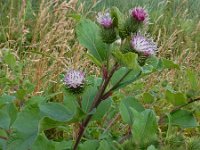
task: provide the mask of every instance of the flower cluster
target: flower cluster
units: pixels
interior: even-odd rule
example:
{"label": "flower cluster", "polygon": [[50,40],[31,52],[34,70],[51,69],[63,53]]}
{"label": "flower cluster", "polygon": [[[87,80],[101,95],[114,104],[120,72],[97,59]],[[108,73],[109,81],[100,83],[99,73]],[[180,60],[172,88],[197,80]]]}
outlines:
{"label": "flower cluster", "polygon": [[138,33],[137,35],[136,33],[136,35],[132,37],[131,44],[132,47],[136,52],[144,54],[145,56],[154,55],[157,49],[157,47],[156,43],[154,43],[152,39],[144,37],[144,36]]}
{"label": "flower cluster", "polygon": [[85,80],[85,76],[83,72],[75,70],[70,70],[65,76],[64,80],[64,84],[70,89],[77,89],[81,88],[84,84]]}
{"label": "flower cluster", "polygon": [[[133,8],[129,11],[130,15],[123,21],[119,23],[119,19],[122,19],[120,18],[116,18],[119,17],[118,13],[112,12],[114,10],[103,12],[99,12],[97,16],[97,21],[103,28],[101,35],[104,42],[109,44],[115,41],[116,41],[117,33],[118,33],[122,40],[126,40],[127,41],[123,43],[132,43],[127,45],[129,46],[125,48],[127,53],[129,51],[135,52],[144,56],[148,56],[153,55],[156,53],[157,47],[156,42],[155,44],[151,38],[146,38],[145,36],[141,35],[139,31],[143,25],[147,25],[149,20],[149,16],[145,8],[141,7],[136,7],[134,8]],[[116,28],[116,30],[113,29]],[[117,32],[115,31],[118,30]]]}

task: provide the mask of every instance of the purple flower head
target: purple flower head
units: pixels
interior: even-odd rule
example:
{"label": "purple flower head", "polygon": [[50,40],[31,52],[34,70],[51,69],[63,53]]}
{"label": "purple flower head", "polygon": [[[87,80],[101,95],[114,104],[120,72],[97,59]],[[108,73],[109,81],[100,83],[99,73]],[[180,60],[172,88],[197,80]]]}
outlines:
{"label": "purple flower head", "polygon": [[156,43],[154,43],[152,39],[148,38],[145,37],[140,34],[136,34],[136,35],[132,37],[131,44],[134,50],[147,56],[152,55],[154,55],[155,54],[157,50],[157,46]]}
{"label": "purple flower head", "polygon": [[97,18],[97,22],[105,28],[109,28],[112,27],[113,23],[113,21],[111,17],[109,12],[104,12],[106,13],[99,12],[97,17],[95,18]]}
{"label": "purple flower head", "polygon": [[149,18],[148,19],[148,14],[146,10],[144,8],[140,7],[136,7],[131,10],[130,11],[131,16],[136,20],[136,21],[141,22],[147,23]]}
{"label": "purple flower head", "polygon": [[75,89],[81,87],[82,87],[82,84],[83,86],[85,80],[85,76],[83,72],[75,70],[70,70],[65,76],[64,80],[64,84],[68,86],[70,88]]}

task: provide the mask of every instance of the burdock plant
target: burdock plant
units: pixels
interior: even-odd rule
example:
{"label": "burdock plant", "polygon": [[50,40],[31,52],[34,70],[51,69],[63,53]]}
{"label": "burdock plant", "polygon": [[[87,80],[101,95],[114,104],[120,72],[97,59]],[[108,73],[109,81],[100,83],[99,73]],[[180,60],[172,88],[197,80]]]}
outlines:
{"label": "burdock plant", "polygon": [[[178,65],[167,59],[157,57],[159,46],[146,30],[149,22],[149,15],[144,7],[136,7],[131,9],[130,12],[122,13],[116,6],[97,14],[93,21],[82,16],[79,18],[75,15],[78,22],[75,29],[78,40],[81,45],[85,47],[87,57],[96,67],[98,74],[92,74],[87,72],[88,68],[81,68],[77,70],[72,69],[67,71],[62,80],[63,91],[54,93],[49,93],[52,86],[43,92],[34,92],[41,88],[28,84],[22,81],[27,77],[20,74],[16,68],[19,58],[15,59],[15,55],[10,52],[3,54],[1,66],[7,70],[1,76],[0,81],[6,90],[1,90],[4,94],[0,96],[0,149],[5,150],[35,150],[42,149],[47,150],[51,149],[82,150],[108,150],[149,149],[163,149],[158,143],[166,143],[170,141],[171,133],[177,132],[177,127],[185,128],[197,127],[198,124],[193,114],[195,108],[190,111],[182,108],[192,103],[200,100],[200,98],[192,91],[187,95],[181,92],[175,91],[169,86],[167,81],[162,83],[151,89],[153,91],[145,93],[141,88],[141,82],[143,87],[148,83],[145,77],[151,73],[162,72],[165,68],[170,69],[174,68],[179,69]],[[160,104],[166,104],[171,107],[164,108],[157,114],[153,111],[155,103]],[[194,74],[188,71],[187,73],[192,83],[191,85],[194,89],[198,89]],[[198,147],[197,142],[191,142],[189,149]],[[165,91],[165,94],[158,94],[159,91],[157,87],[162,85],[161,91]],[[17,85],[17,92],[13,92],[12,96],[7,95],[16,87]],[[176,138],[175,144],[181,145],[179,142],[181,138]],[[50,79],[55,79],[50,76],[56,73],[48,71]],[[16,82],[13,77],[16,75],[21,77]],[[43,75],[41,74],[37,79],[43,80]],[[128,86],[126,90],[122,89],[134,82],[133,86]],[[20,69],[23,75],[24,69],[21,69],[22,64],[20,63]],[[109,129],[115,124],[114,130]],[[125,94],[128,88],[129,96]],[[175,130],[171,130],[173,126],[176,126]],[[145,108],[141,102],[146,103]],[[35,83],[40,86],[40,81]],[[9,74],[4,77],[7,71]],[[162,134],[158,136],[160,130]],[[58,82],[52,82],[51,85]],[[49,133],[54,136],[49,136]]]}
{"label": "burdock plant", "polygon": [[[85,90],[79,98],[79,109],[86,113],[79,121],[79,129],[76,134],[77,136],[73,148],[75,150],[83,146],[80,143],[83,136],[88,127],[89,123],[98,119],[102,119],[103,115],[108,112],[112,101],[112,94],[120,92],[121,89],[139,79],[156,71],[160,71],[166,68],[178,68],[177,65],[170,61],[165,59],[156,57],[158,46],[145,30],[148,25],[149,19],[149,15],[143,7],[135,7],[130,10],[127,16],[120,12],[119,8],[113,7],[111,9],[98,13],[94,22],[88,19],[82,18],[76,27],[76,31],[79,42],[88,50],[87,54],[93,63],[98,66],[102,73],[102,77],[89,77],[89,80],[84,80],[83,74],[76,72],[72,72],[66,75],[65,79],[65,83],[69,88],[74,90],[78,87],[82,87],[83,83],[90,81],[90,87]],[[136,97],[128,97],[124,95],[125,99],[122,99],[119,109],[123,121],[129,125],[130,130],[127,134],[131,135],[133,133],[131,141],[138,147],[147,148],[149,145],[151,149],[158,140],[157,131],[158,133],[158,120],[153,110],[144,108],[139,102],[135,102]],[[161,123],[168,121],[165,115],[159,120]],[[111,141],[107,146],[113,147]],[[98,143],[92,143],[98,148]],[[86,144],[91,144],[90,141],[83,143]],[[116,45],[116,41],[121,41]],[[121,149],[119,144],[117,149]],[[105,141],[98,140],[100,143]],[[119,140],[120,143],[124,140]],[[132,105],[134,103],[137,105]]]}

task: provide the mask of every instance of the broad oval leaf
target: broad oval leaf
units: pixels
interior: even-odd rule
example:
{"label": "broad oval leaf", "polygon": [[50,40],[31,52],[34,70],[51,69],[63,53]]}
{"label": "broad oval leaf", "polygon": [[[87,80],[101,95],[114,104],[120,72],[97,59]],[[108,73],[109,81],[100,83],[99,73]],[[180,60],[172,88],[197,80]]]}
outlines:
{"label": "broad oval leaf", "polygon": [[109,48],[107,44],[103,43],[103,42],[100,35],[100,29],[95,23],[88,19],[81,19],[81,20],[77,26],[76,29],[77,36],[80,43],[82,45],[90,51],[88,52],[92,55],[100,62],[107,60],[109,53]]}
{"label": "broad oval leaf", "polygon": [[82,150],[97,150],[98,146],[99,148],[99,144],[98,140],[88,140],[82,144],[80,144],[79,149]]}
{"label": "broad oval leaf", "polygon": [[74,114],[75,113],[73,113],[69,110],[63,105],[59,103],[46,103],[44,104],[40,104],[39,106],[40,110],[44,117],[45,116],[46,116],[54,120],[64,122],[70,121],[73,118]]}
{"label": "broad oval leaf", "polygon": [[174,105],[175,106],[177,106],[182,105],[187,103],[187,100],[186,95],[180,92],[177,92],[173,91],[175,92],[168,90],[166,92],[166,97],[167,101],[168,101]]}
{"label": "broad oval leaf", "polygon": [[199,126],[199,125],[196,120],[192,113],[186,110],[179,110],[174,113],[170,114],[170,121],[171,125],[178,126],[182,128],[190,128]]}
{"label": "broad oval leaf", "polygon": [[97,87],[93,86],[88,86],[85,90],[82,96],[82,103],[81,101],[82,105],[82,108],[85,113],[89,113],[90,108],[93,102],[95,96],[97,92]]}
{"label": "broad oval leaf", "polygon": [[19,113],[18,112],[17,118],[13,125],[12,126],[13,131],[10,136],[9,139],[7,147],[7,150],[14,150],[12,149],[19,150],[25,150],[29,149],[36,139],[39,131],[38,127],[39,121],[41,117],[40,111],[37,105],[27,105],[29,106],[25,107],[23,111]]}
{"label": "broad oval leaf", "polygon": [[102,119],[102,118],[108,111],[111,106],[112,102],[112,99],[110,98],[107,99],[101,102],[97,108],[95,113],[94,114],[92,118],[94,120],[98,120]]}
{"label": "broad oval leaf", "polygon": [[137,111],[140,112],[144,111],[144,107],[133,97],[128,97],[122,100],[121,101],[119,108],[120,112],[121,115],[124,122],[130,124],[128,125],[132,125],[133,121],[133,117],[132,113],[131,108],[133,108]]}
{"label": "broad oval leaf", "polygon": [[[127,69],[129,68],[123,67],[121,68],[115,72],[111,79],[111,83],[113,86],[121,80],[121,82],[119,84],[117,89],[116,90],[124,87],[128,85],[129,84],[130,84],[138,79],[139,79],[139,78],[141,74],[141,70],[134,69],[132,70]],[[123,76],[127,75],[126,76],[126,77]],[[123,80],[120,79],[124,78],[123,79]]]}
{"label": "broad oval leaf", "polygon": [[141,112],[136,111],[135,109],[131,108],[131,110],[134,116],[134,124],[133,122],[132,129],[133,139],[136,144],[142,146],[146,146],[150,145],[157,140],[157,133],[158,127],[155,113],[151,110],[147,109],[145,111]]}
{"label": "broad oval leaf", "polygon": [[113,52],[114,57],[118,60],[117,61],[129,69],[139,70],[141,69],[138,63],[138,55],[136,53],[130,52],[124,54],[118,50],[114,51]]}

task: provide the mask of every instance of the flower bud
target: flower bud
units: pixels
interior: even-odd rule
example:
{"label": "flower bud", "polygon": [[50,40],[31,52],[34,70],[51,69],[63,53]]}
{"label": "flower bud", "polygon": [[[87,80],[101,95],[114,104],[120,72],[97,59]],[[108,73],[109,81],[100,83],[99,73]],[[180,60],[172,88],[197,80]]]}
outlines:
{"label": "flower bud", "polygon": [[110,13],[108,12],[103,13],[99,12],[97,17],[97,21],[101,26],[101,35],[103,42],[108,43],[108,44],[113,43],[116,39],[116,35],[117,37],[113,22],[113,18],[112,20]]}
{"label": "flower bud", "polygon": [[113,21],[109,12],[104,12],[106,13],[99,12],[97,17],[97,21],[102,27],[107,28],[107,29],[112,27],[113,25]]}
{"label": "flower bud", "polygon": [[147,12],[144,8],[140,7],[135,7],[137,8],[134,8],[129,11],[130,13],[130,15],[128,19],[127,18],[125,25],[126,31],[130,36],[130,33],[134,33],[138,32],[138,31],[142,26],[147,24],[149,19],[148,17],[148,13]]}
{"label": "flower bud", "polygon": [[137,7],[133,8],[131,11],[130,9],[130,14],[134,20],[138,22],[147,23],[148,21],[148,14],[146,10],[144,8],[140,7]]}
{"label": "flower bud", "polygon": [[80,93],[82,91],[85,81],[85,76],[83,72],[75,70],[69,70],[71,71],[67,72],[64,78],[64,83],[69,90],[74,93]]}

